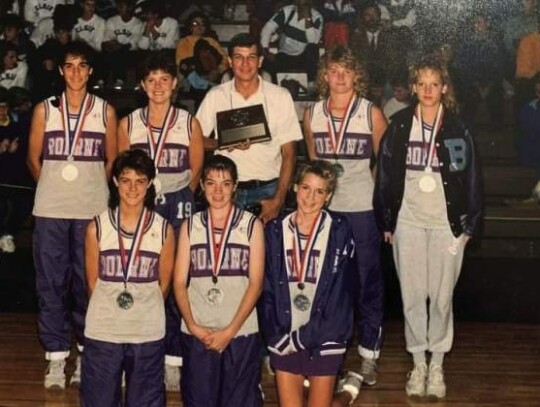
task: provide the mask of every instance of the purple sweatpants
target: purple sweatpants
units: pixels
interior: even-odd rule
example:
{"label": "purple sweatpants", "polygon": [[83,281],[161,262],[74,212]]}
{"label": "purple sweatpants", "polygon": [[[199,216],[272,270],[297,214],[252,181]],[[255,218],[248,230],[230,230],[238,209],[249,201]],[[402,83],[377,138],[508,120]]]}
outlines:
{"label": "purple sweatpants", "polygon": [[[135,344],[119,344],[95,340],[87,338],[81,366],[81,381],[80,398],[82,407],[165,407],[164,368],[164,340]],[[122,375],[125,370],[125,379],[126,381],[125,400],[122,404]]]}
{"label": "purple sweatpants", "polygon": [[39,299],[39,335],[41,343],[48,354],[56,352],[68,352],[71,347],[71,324],[78,344],[84,346],[84,328],[85,318],[88,302],[84,268],[84,240],[87,226],[90,220],[77,220],[36,217],[33,238],[33,252],[36,274],[36,286]]}
{"label": "purple sweatpants", "polygon": [[[193,193],[188,186],[179,191],[170,193],[164,195],[165,202],[156,205],[155,211],[166,219],[173,228],[175,232],[176,239],[178,239],[180,227],[184,219],[192,215],[195,210],[195,206]],[[167,357],[166,362],[171,365],[180,366],[182,354],[180,336],[181,316],[175,298],[173,290],[171,289],[165,301],[166,322],[165,352]]]}
{"label": "purple sweatpants", "polygon": [[262,344],[258,334],[237,337],[233,339],[222,354],[207,350],[203,344],[196,338],[190,335],[182,334],[183,355],[184,361],[181,379],[181,393],[184,407],[261,407],[263,404],[260,386],[261,377],[260,364],[260,352]]}
{"label": "purple sweatpants", "polygon": [[384,306],[384,283],[380,263],[380,256],[381,236],[376,224],[373,211],[366,211],[362,212],[336,212],[346,217],[351,226],[355,243],[356,259],[359,281],[359,293],[357,303],[359,325],[358,338],[362,357],[377,358],[380,350],[382,339],[382,330]]}

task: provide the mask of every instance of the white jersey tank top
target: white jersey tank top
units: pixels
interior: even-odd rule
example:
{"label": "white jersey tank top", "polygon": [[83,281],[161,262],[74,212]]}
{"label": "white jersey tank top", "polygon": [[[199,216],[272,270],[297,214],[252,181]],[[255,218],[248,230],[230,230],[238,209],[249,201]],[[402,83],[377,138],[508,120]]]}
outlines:
{"label": "white jersey tank top", "polygon": [[[62,114],[60,108],[55,106],[54,97],[44,100],[46,125],[43,141],[42,164],[41,174],[38,181],[33,214],[40,217],[67,219],[90,219],[106,209],[108,196],[108,188],[105,170],[105,139],[107,102],[93,95],[89,94],[87,99],[88,105],[87,113],[82,124],[82,130],[75,149],[72,161],[68,162],[68,149],[66,145]],[[64,167],[69,164],[76,168],[77,178],[68,182],[62,175]],[[76,115],[70,115],[71,129],[77,119]]]}
{"label": "white jersey tank top", "polygon": [[[363,98],[358,98],[352,107],[350,117],[346,126],[342,145],[339,152],[335,153],[329,133],[328,120],[330,113],[327,108],[327,100],[322,100],[313,105],[311,112],[311,128],[313,135],[317,158],[341,165],[343,169],[342,175],[338,178],[337,187],[330,204],[330,210],[345,212],[356,212],[372,210],[372,201],[374,186],[370,165],[370,160],[373,153],[371,111],[372,103]],[[342,121],[334,121],[337,135]]]}
{"label": "white jersey tank top", "polygon": [[[163,217],[151,211],[141,242],[139,252],[127,284],[127,290],[133,297],[133,306],[128,309],[121,308],[117,302],[117,298],[124,290],[124,281],[118,237],[118,227],[115,210],[107,210],[95,218],[99,245],[99,273],[97,283],[90,299],[86,318],[85,337],[115,343],[140,343],[158,340],[165,336],[165,319],[164,300],[159,284],[159,257],[166,237],[167,223]],[[133,235],[122,231],[123,243],[128,256],[132,243]]]}

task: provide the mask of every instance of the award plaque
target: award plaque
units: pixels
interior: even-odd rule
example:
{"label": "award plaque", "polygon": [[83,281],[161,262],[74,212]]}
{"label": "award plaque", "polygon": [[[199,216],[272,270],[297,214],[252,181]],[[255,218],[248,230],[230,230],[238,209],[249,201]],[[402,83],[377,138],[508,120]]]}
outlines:
{"label": "award plaque", "polygon": [[224,149],[233,147],[236,145],[249,140],[252,143],[265,142],[271,140],[271,137],[263,105],[257,105],[223,111],[217,113],[217,131],[218,149]]}

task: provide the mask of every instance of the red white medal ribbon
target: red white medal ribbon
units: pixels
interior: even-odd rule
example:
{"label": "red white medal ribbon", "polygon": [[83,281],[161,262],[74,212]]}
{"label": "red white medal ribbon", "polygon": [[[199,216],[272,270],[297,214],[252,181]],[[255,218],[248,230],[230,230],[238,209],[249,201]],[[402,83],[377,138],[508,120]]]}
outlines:
{"label": "red white medal ribbon", "polygon": [[321,210],[311,226],[306,245],[302,256],[300,233],[296,221],[294,222],[293,233],[292,258],[293,272],[297,279],[298,283],[304,283],[313,247],[317,238],[318,232],[322,219],[322,212]]}
{"label": "red white medal ribbon", "polygon": [[71,161],[73,158],[76,146],[81,135],[85,120],[90,108],[91,100],[88,93],[86,93],[80,106],[78,114],[76,119],[74,131],[73,140],[70,139],[71,127],[71,122],[69,118],[69,112],[67,96],[66,97],[65,91],[61,96],[61,101],[60,108],[62,116],[62,122],[65,140],[65,153]]}
{"label": "red white medal ribbon", "polygon": [[347,128],[350,121],[351,115],[352,110],[355,105],[355,102],[357,98],[356,94],[353,94],[350,99],[347,106],[346,111],[338,131],[336,131],[335,125],[334,121],[332,117],[331,104],[331,98],[328,98],[327,105],[327,121],[328,133],[336,159],[341,149],[344,140],[344,136]]}
{"label": "red white medal ribbon", "polygon": [[164,148],[168,133],[174,119],[174,107],[170,105],[165,116],[156,142],[154,138],[154,134],[151,127],[148,107],[146,110],[147,138],[148,143],[150,152],[150,156],[154,163],[156,170],[156,175],[158,172],[158,168],[159,162],[163,148]]}
{"label": "red white medal ribbon", "polygon": [[[434,146],[436,135],[440,129],[443,112],[443,107],[441,102],[438,108],[436,117],[435,122],[432,129],[430,133],[429,144],[429,149],[427,155],[426,165],[425,166],[424,171],[429,172],[431,171],[431,166],[435,152]],[[422,133],[422,138],[424,145],[424,152],[425,148],[426,140],[424,136],[424,124],[420,105],[419,103],[417,109],[417,113],[419,120]]]}
{"label": "red white medal ribbon", "polygon": [[207,217],[208,226],[207,231],[207,238],[210,248],[209,253],[210,251],[212,270],[213,276],[217,278],[219,275],[223,261],[226,246],[230,237],[235,210],[234,211],[235,206],[231,205],[228,211],[220,242],[216,245],[215,236],[215,231],[212,217],[210,209],[207,212],[208,216]]}
{"label": "red white medal ribbon", "polygon": [[125,283],[127,283],[133,269],[133,266],[138,255],[141,243],[143,238],[144,230],[148,223],[150,214],[146,208],[143,208],[138,220],[128,255],[126,257],[126,252],[124,247],[121,229],[120,209],[117,207],[116,213],[117,225],[118,241],[121,259],[121,265]]}

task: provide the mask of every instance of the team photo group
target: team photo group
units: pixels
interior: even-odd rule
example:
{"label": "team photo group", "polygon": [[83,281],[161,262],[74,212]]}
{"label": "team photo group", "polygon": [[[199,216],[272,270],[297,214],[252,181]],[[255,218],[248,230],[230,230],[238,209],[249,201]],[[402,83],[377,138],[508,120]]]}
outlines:
{"label": "team photo group", "polygon": [[[306,110],[300,122],[290,92],[259,76],[264,58],[259,41],[249,34],[236,34],[227,46],[232,79],[209,89],[194,116],[175,105],[178,67],[169,53],[153,52],[140,63],[140,86],[149,102],[120,119],[108,102],[89,92],[94,66],[93,51],[84,43],[76,41],[67,44],[59,68],[66,90],[37,104],[33,112],[27,161],[37,185],[34,208],[33,252],[39,303],[39,337],[48,365],[43,381],[46,389],[78,385],[82,407],[165,406],[166,397],[180,397],[184,407],[262,407],[261,368],[266,366],[274,375],[280,407],[333,407],[352,405],[362,387],[377,384],[379,358],[383,351],[384,285],[380,252],[383,243],[390,243],[402,295],[406,350],[413,357],[409,375],[402,380],[408,397],[441,399],[446,396],[443,362],[453,343],[452,299],[467,243],[476,233],[481,219],[482,198],[478,160],[471,134],[457,113],[454,91],[446,66],[427,56],[409,68],[409,85],[413,103],[387,120],[381,109],[367,99],[368,74],[349,48],[336,45],[321,57],[316,79],[319,99]],[[355,370],[344,371],[345,355],[352,346],[362,361]],[[298,142],[305,144],[306,160],[296,163]]]}

